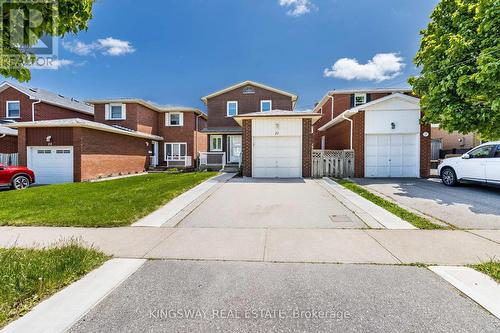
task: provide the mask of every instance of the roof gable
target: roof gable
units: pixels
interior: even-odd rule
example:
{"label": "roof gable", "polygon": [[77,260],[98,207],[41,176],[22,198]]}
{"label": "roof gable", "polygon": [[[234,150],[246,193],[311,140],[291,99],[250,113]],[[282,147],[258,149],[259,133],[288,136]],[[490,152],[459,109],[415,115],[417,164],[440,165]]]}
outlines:
{"label": "roof gable", "polygon": [[289,96],[292,100],[293,108],[298,98],[297,95],[281,90],[259,83],[253,81],[247,80],[218,91],[203,97],[200,99],[207,105],[208,100],[212,98],[234,90],[246,86],[252,86],[256,87],[277,93],[285,96]]}

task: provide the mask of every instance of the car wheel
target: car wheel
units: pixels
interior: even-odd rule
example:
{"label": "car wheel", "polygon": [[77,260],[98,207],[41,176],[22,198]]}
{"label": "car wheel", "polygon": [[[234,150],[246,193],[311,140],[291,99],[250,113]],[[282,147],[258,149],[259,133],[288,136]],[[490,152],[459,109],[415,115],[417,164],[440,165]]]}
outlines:
{"label": "car wheel", "polygon": [[455,171],[451,168],[445,168],[441,173],[441,178],[444,185],[449,186],[456,186],[458,183],[457,177]]}
{"label": "car wheel", "polygon": [[24,176],[18,176],[14,178],[12,182],[12,188],[16,190],[22,190],[28,188],[30,185],[30,181],[28,177]]}

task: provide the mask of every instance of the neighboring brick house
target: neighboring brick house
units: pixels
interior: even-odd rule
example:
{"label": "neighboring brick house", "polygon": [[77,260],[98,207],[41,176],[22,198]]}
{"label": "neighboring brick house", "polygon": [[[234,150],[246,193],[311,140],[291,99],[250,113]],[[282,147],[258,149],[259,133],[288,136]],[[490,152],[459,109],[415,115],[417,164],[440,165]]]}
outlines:
{"label": "neighboring brick house", "polygon": [[457,132],[449,132],[443,129],[438,125],[434,123],[431,127],[431,137],[432,141],[431,158],[433,160],[443,159],[448,154],[462,154],[470,150],[480,144],[481,142],[478,135],[473,133],[465,134]]}
{"label": "neighboring brick house", "polygon": [[[0,86],[0,123],[7,123],[33,121],[57,119],[78,118],[89,120],[93,120],[93,106],[75,99],[62,96],[43,89],[35,88],[29,88],[16,84],[8,82],[3,82]],[[17,152],[17,147],[15,151],[11,148],[17,145],[17,135],[11,131],[9,135],[3,136],[0,133],[0,153],[13,153]]]}
{"label": "neighboring brick house", "polygon": [[428,177],[430,172],[430,125],[420,124],[421,114],[419,99],[411,96],[411,90],[401,89],[374,89],[370,90],[344,90],[332,91],[325,95],[314,111],[322,114],[322,118],[314,125],[314,148],[338,150],[351,149],[355,150],[355,177]]}
{"label": "neighboring brick house", "polygon": [[198,151],[206,151],[206,134],[199,131],[206,126],[207,116],[198,109],[186,107],[161,106],[138,99],[107,99],[88,101],[95,106],[95,121],[109,125],[162,137],[161,141],[153,141],[151,151],[151,167],[159,166],[183,168],[195,167]]}
{"label": "neighboring brick house", "polygon": [[293,112],[297,99],[296,95],[265,85],[251,81],[245,81],[206,96],[201,99],[207,105],[208,123],[202,132],[208,134],[208,151],[200,162],[209,167],[216,167],[230,165],[241,166],[243,175],[248,176],[267,178],[285,178],[310,177],[311,173],[312,143],[312,124],[321,116],[312,112]]}

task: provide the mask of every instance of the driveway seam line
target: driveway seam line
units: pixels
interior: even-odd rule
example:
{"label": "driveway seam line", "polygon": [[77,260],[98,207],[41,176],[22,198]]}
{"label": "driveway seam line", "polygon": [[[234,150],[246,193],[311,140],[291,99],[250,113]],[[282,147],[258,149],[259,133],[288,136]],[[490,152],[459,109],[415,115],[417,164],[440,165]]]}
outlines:
{"label": "driveway seam line", "polygon": [[388,252],[391,256],[402,264],[403,264],[403,261],[401,260],[394,254],[388,249],[379,241],[373,236],[368,233],[367,230],[360,230],[366,234],[382,247],[382,248]]}
{"label": "driveway seam line", "polygon": [[267,246],[268,234],[269,228],[266,228],[265,230],[264,239],[264,243],[263,256],[262,261],[266,262],[266,254]]}
{"label": "driveway seam line", "polygon": [[[477,234],[470,230],[464,229],[462,230],[460,230],[468,233],[474,236],[476,236],[478,237],[494,243],[500,245],[500,242],[498,242],[496,241],[481,235]],[[476,231],[480,231],[482,230],[478,230]],[[494,231],[496,230],[492,230],[490,231]],[[487,229],[486,231],[488,231]]]}
{"label": "driveway seam line", "polygon": [[161,240],[160,240],[154,245],[144,254],[142,258],[146,259],[148,258],[148,254],[150,253],[164,242],[166,241],[174,235],[179,230],[177,230],[173,228],[171,229],[175,230],[169,235],[165,238]]}

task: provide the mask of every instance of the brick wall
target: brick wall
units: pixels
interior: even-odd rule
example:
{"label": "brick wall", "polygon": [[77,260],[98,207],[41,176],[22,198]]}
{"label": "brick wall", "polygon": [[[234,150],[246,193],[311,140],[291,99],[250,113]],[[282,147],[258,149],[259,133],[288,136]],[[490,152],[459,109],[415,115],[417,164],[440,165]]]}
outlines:
{"label": "brick wall", "polygon": [[207,106],[209,118],[208,121],[208,127],[239,127],[235,120],[230,117],[227,117],[227,101],[238,101],[238,113],[243,114],[260,111],[260,100],[272,100],[272,105],[273,109],[288,110],[292,110],[292,101],[291,97],[254,86],[255,94],[243,94],[244,86],[233,90],[212,98],[208,100]]}
{"label": "brick wall", "polygon": [[[430,176],[431,146],[431,124],[421,124],[420,141],[420,177],[424,178],[428,178]],[[430,134],[426,137],[423,136],[424,131]]]}
{"label": "brick wall", "polygon": [[305,179],[311,177],[312,167],[312,154],[313,144],[312,123],[312,119],[302,119],[302,137],[303,135],[302,144],[302,175]]}
{"label": "brick wall", "polygon": [[[20,102],[21,117],[14,120],[18,121],[32,121],[32,105],[33,101],[26,95],[13,88],[8,88],[0,93],[0,118],[7,118],[6,102],[11,100]],[[89,120],[93,120],[93,115],[84,113],[42,102],[35,105],[35,120],[67,119],[70,118],[79,118]]]}
{"label": "brick wall", "polygon": [[[364,171],[365,163],[364,165],[365,147],[365,112],[361,111],[356,114],[351,118],[353,121],[353,148],[355,152],[355,178],[364,178]],[[345,149],[349,149],[349,145],[348,147]]]}
{"label": "brick wall", "polygon": [[17,136],[11,136],[9,135],[2,138],[0,138],[0,154],[8,154],[17,153],[18,151],[18,141]]}
{"label": "brick wall", "polygon": [[242,160],[243,176],[252,177],[252,121],[247,119],[248,120],[243,120],[242,151],[243,155]]}
{"label": "brick wall", "polygon": [[148,152],[151,147],[145,144],[150,141],[145,139],[82,128],[76,128],[74,137],[75,139],[75,146],[79,141],[81,148],[81,173],[78,181],[84,181],[104,177],[126,174],[131,174],[143,172],[149,166],[149,156]]}
{"label": "brick wall", "polygon": [[167,117],[168,113],[159,113],[159,131],[158,135],[163,137],[165,142],[160,144],[159,154],[159,163],[165,164],[165,147],[164,143],[186,143],[187,149],[186,154],[194,159],[196,158],[195,145],[196,115],[192,112],[183,112],[183,126],[166,126],[165,118]]}

